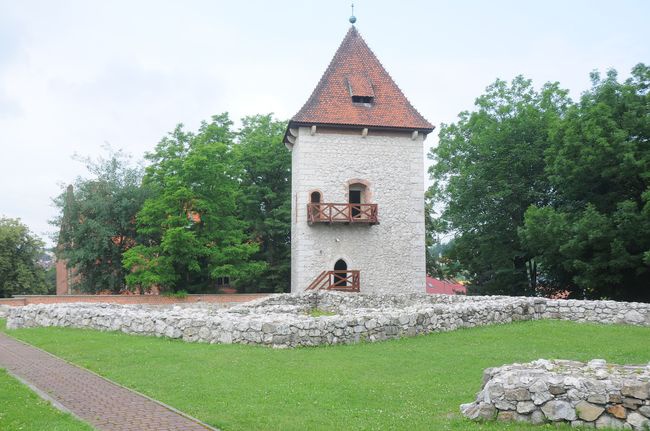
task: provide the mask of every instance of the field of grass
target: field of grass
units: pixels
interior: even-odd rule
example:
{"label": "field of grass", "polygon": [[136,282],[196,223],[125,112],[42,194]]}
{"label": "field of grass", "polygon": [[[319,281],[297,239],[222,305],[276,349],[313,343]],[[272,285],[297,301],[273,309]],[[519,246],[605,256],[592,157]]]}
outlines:
{"label": "field of grass", "polygon": [[609,325],[580,324],[556,321],[538,321],[469,329],[378,343],[286,350],[250,346],[192,344],[174,340],[62,328],[41,328],[6,331],[12,336],[30,343],[175,407],[224,430],[522,430],[559,429],[554,426],[541,427],[496,423],[475,424],[460,417],[459,405],[473,400],[480,387],[483,369],[508,363],[529,361],[540,358],[561,358],[581,360],[601,358],[618,363],[647,363],[650,359],[650,328]]}
{"label": "field of grass", "polygon": [[39,397],[27,387],[7,374],[5,370],[0,369],[0,430],[6,431],[31,430],[70,431],[92,431],[91,427],[83,423],[72,416],[61,412]]}

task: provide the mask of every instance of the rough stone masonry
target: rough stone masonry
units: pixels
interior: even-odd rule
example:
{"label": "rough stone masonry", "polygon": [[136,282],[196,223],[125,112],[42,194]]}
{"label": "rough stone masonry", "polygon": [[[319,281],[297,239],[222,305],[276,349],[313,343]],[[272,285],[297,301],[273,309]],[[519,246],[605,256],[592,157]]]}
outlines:
{"label": "rough stone masonry", "polygon": [[489,420],[516,421],[540,424],[551,422],[566,422],[575,427],[593,428],[650,430],[650,364],[643,366],[625,366],[610,364],[599,358],[586,363],[564,360],[539,360],[525,364],[514,364],[485,370],[482,390],[478,393],[475,402],[462,405],[461,410],[466,417],[475,420]]}
{"label": "rough stone masonry", "polygon": [[[133,334],[177,338],[190,342],[255,344],[282,348],[376,341],[441,331],[524,320],[559,319],[581,322],[616,323],[650,326],[650,304],[607,301],[552,300],[541,298],[493,296],[467,296],[429,295],[417,293],[405,294],[357,294],[333,292],[312,292],[301,294],[283,294],[260,299],[226,309],[213,307],[209,304],[166,307],[146,305],[128,305],[85,303],[30,305],[9,310],[7,328],[46,326],[59,326],[123,332]],[[330,315],[311,316],[313,310],[323,311]]]}

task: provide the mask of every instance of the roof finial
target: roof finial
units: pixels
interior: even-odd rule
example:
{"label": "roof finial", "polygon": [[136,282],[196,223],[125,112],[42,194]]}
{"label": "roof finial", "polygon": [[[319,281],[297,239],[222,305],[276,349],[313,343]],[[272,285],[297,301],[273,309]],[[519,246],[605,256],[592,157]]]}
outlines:
{"label": "roof finial", "polygon": [[349,19],[349,22],[353,25],[354,25],[357,19],[356,18],[354,15],[354,4],[355,3],[351,2],[351,7],[352,13]]}

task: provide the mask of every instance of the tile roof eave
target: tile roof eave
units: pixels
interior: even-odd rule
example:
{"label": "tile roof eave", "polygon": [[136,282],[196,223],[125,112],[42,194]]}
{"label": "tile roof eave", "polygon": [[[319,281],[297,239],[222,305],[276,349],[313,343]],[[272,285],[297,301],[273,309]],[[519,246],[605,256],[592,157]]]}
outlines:
{"label": "tile roof eave", "polygon": [[290,120],[287,126],[283,139],[283,143],[287,143],[288,141],[287,137],[289,133],[289,129],[299,127],[310,127],[312,126],[334,128],[357,129],[367,128],[371,130],[396,131],[417,131],[426,135],[430,133],[436,128],[433,124],[428,127],[416,126],[390,126],[374,125],[370,124],[366,125],[360,124],[338,123],[311,122]]}

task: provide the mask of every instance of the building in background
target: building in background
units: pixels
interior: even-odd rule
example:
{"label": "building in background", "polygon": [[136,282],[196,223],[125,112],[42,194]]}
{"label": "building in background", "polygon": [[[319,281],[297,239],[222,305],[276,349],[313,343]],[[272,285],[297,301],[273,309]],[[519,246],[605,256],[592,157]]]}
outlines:
{"label": "building in background", "polygon": [[467,288],[462,284],[454,280],[444,280],[438,279],[427,275],[426,280],[426,292],[430,294],[464,295],[468,294],[467,293]]}

